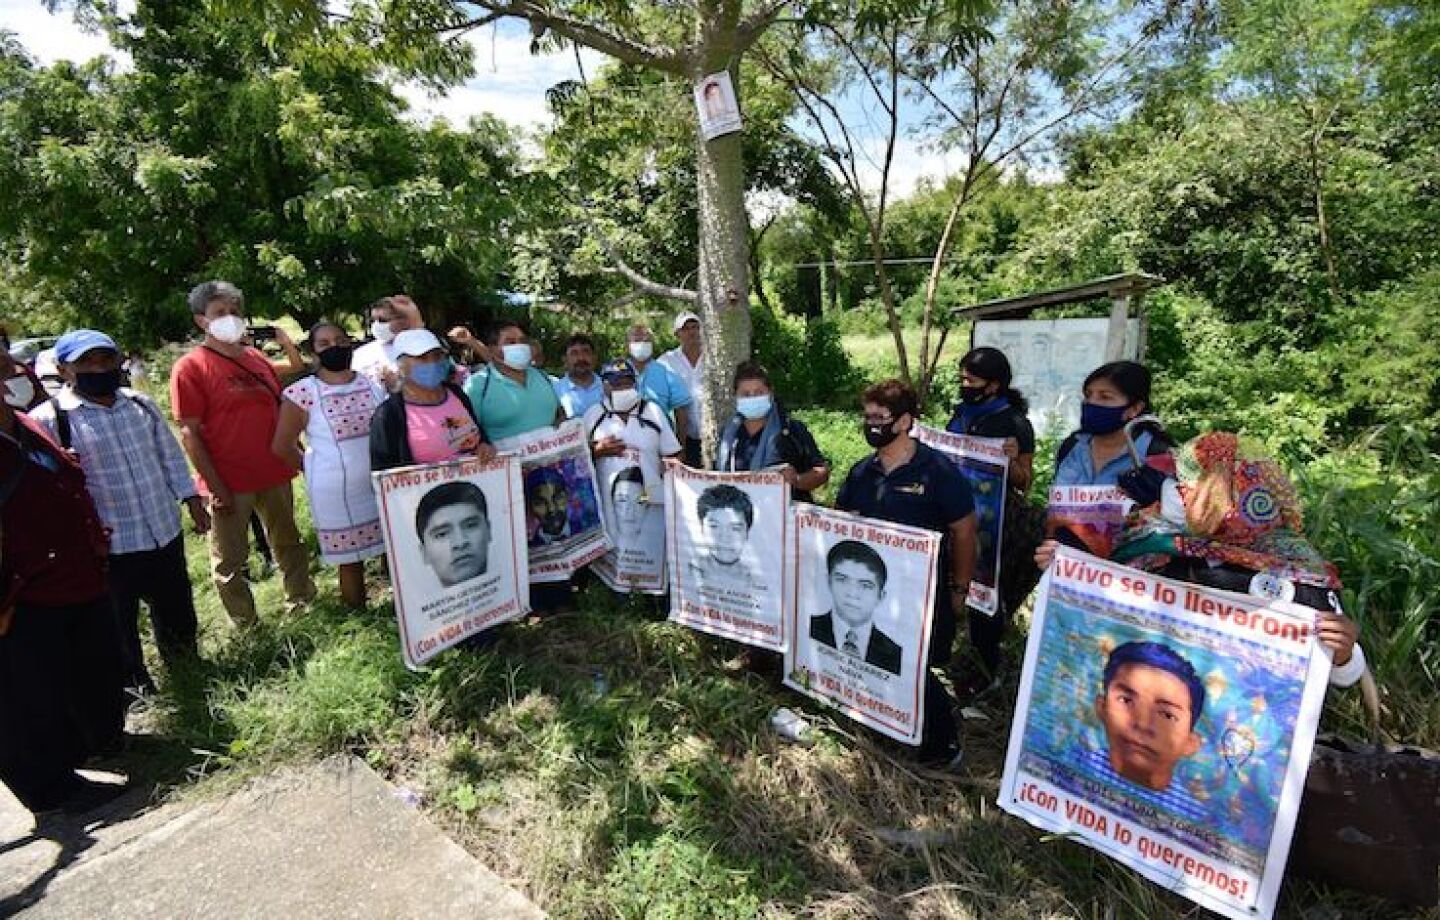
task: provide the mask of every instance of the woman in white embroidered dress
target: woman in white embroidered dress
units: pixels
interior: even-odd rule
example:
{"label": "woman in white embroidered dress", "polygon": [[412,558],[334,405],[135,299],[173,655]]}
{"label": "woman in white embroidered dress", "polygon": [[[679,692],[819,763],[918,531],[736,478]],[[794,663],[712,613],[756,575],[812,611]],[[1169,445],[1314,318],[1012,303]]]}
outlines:
{"label": "woman in white embroidered dress", "polygon": [[[323,562],[338,566],[342,600],[353,609],[365,608],[364,560],[384,553],[379,511],[371,485],[368,438],[371,417],[386,396],[381,387],[368,377],[351,369],[353,342],[342,327],[323,320],[311,328],[306,339],[307,348],[317,359],[316,371],[284,389],[279,421],[272,445],[274,453],[304,473],[313,521]],[[305,446],[302,454],[300,438],[303,433]]]}

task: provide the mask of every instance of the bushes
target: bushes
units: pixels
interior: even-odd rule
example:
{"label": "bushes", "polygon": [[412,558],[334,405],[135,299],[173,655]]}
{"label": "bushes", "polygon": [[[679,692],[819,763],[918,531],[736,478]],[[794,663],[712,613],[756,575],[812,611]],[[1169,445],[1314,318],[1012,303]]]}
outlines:
{"label": "bushes", "polygon": [[753,306],[751,310],[753,334],[752,353],[770,372],[777,393],[788,406],[815,405],[848,405],[858,390],[860,379],[841,344],[839,329],[828,319],[804,319],[774,312],[762,306]]}

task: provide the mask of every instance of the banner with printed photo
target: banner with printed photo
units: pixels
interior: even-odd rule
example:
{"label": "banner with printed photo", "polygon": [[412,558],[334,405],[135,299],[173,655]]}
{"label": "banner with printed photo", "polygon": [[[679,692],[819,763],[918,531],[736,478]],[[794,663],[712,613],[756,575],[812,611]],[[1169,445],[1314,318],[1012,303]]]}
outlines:
{"label": "banner with printed photo", "polygon": [[1116,541],[1124,527],[1125,520],[1135,502],[1116,486],[1063,486],[1050,488],[1047,510],[1046,533],[1052,537],[1059,528],[1065,528],[1083,543],[1090,553],[1106,559],[1111,555]]}
{"label": "banner with printed photo", "polygon": [[528,568],[524,518],[525,514],[519,462],[512,458],[502,458],[486,463],[470,460],[401,468],[372,474],[386,543],[395,607],[406,665],[415,669],[438,653],[490,627],[519,618],[529,609]]}
{"label": "banner with printed photo", "polygon": [[583,425],[574,419],[557,428],[545,429],[497,442],[497,451],[520,459],[526,507],[525,521],[529,561],[529,575],[531,582],[565,582],[576,571],[603,555],[609,547],[596,486],[596,475]]}
{"label": "banner with printed photo", "polygon": [[1270,602],[1165,579],[1062,547],[1042,582],[1033,616],[1000,795],[1001,807],[1041,828],[1072,836],[1211,910],[1233,918],[1268,917],[1273,914],[1331,665],[1315,637],[1313,611],[1279,601]]}
{"label": "banner with printed photo", "polygon": [[671,587],[671,620],[703,632],[778,651],[787,645],[783,602],[789,545],[789,486],[779,472],[730,473],[708,472],[678,465],[666,473],[667,549]]}
{"label": "banner with printed photo", "polygon": [[640,455],[636,449],[627,447],[620,455],[600,459],[597,466],[610,549],[592,564],[592,571],[612,590],[621,593],[665,594],[667,589],[663,483],[647,486]]}
{"label": "banner with printed photo", "polygon": [[856,721],[904,743],[918,745],[921,739],[928,652],[931,634],[941,535],[932,532],[807,505],[796,505],[793,520],[796,549],[789,645],[785,658],[785,684],[837,708]]}
{"label": "banner with printed photo", "polygon": [[1002,543],[1009,460],[1004,451],[1004,439],[984,438],[955,434],[918,424],[912,430],[912,436],[951,458],[970,486],[976,512],[978,549],[975,569],[967,596],[967,606],[993,617],[998,608]]}

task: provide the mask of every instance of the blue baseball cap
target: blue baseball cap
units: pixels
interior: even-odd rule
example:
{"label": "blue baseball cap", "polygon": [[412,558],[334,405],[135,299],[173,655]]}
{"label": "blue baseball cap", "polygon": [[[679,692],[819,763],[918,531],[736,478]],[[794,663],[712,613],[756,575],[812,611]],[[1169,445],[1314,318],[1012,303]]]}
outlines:
{"label": "blue baseball cap", "polygon": [[607,383],[621,377],[639,378],[632,363],[625,359],[617,359],[606,363],[601,369],[600,373],[601,379]]}
{"label": "blue baseball cap", "polygon": [[66,333],[58,339],[54,348],[56,359],[63,363],[71,363],[90,351],[97,349],[108,349],[119,352],[119,348],[113,339],[104,333],[91,329],[78,329]]}

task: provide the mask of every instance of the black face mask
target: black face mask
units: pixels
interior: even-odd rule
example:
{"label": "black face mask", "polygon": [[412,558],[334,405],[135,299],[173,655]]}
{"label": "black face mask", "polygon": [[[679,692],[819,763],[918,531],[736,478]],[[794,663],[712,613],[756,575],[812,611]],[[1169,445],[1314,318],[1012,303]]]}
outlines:
{"label": "black face mask", "polygon": [[960,386],[960,398],[962,403],[968,405],[976,405],[985,402],[990,398],[984,386]]}
{"label": "black face mask", "polygon": [[335,345],[316,353],[321,366],[328,371],[337,372],[350,369],[353,352],[353,346],[347,345]]}
{"label": "black face mask", "polygon": [[77,392],[83,396],[90,397],[106,398],[114,395],[121,385],[121,373],[118,368],[110,371],[94,372],[76,372],[74,385]]}
{"label": "black face mask", "polygon": [[862,429],[867,444],[878,451],[889,444],[899,437],[900,433],[894,430],[894,421],[887,424],[879,425],[862,424]]}

